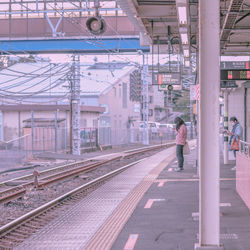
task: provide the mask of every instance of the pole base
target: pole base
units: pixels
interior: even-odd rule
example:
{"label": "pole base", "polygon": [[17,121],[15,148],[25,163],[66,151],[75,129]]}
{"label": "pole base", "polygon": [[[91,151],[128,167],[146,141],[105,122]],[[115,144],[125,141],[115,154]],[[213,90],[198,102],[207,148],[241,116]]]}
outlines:
{"label": "pole base", "polygon": [[224,246],[223,245],[217,246],[211,246],[213,245],[207,246],[200,246],[199,243],[196,243],[194,249],[195,250],[225,250]]}

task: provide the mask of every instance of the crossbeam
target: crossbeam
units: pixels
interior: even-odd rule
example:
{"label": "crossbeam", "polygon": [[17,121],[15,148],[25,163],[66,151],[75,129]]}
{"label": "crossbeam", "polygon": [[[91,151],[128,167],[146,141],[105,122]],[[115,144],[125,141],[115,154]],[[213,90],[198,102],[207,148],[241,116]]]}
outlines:
{"label": "crossbeam", "polygon": [[144,46],[140,46],[139,39],[138,37],[134,38],[113,38],[91,39],[59,39],[37,40],[5,40],[0,41],[0,54],[10,54],[8,53],[16,54],[24,54],[47,53],[111,53],[132,52],[136,52],[140,50],[144,52],[149,52],[151,48]]}

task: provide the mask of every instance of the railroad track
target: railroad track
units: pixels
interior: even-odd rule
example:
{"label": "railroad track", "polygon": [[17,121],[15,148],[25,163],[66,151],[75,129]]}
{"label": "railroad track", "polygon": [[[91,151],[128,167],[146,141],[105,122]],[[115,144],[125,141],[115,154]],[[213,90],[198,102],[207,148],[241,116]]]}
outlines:
{"label": "railroad track", "polygon": [[[0,227],[0,249],[12,249],[13,247],[18,245],[31,235],[40,229],[59,214],[83,198],[90,192],[94,190],[112,177],[120,173],[130,167],[143,160],[142,158],[119,168],[86,183],[62,195],[55,199],[44,204],[39,207],[34,209],[23,215]],[[115,154],[111,158],[102,160],[99,162],[92,162],[85,166],[81,167],[79,163],[76,163],[78,167],[73,170],[63,170],[60,175],[54,174],[49,177],[45,177],[45,182],[40,182],[41,186],[50,184],[57,181],[74,176],[85,171],[91,171],[93,167],[94,169],[106,163],[113,161],[132,157],[152,150],[156,150],[165,147],[169,147],[174,145],[174,143],[168,143],[168,144],[152,146],[144,148],[122,152],[123,153]],[[20,193],[15,193],[16,197],[26,190],[21,188]]]}
{"label": "railroad track", "polygon": [[17,182],[22,182],[22,183],[14,187],[6,189],[0,192],[0,204],[5,204],[13,200],[23,197],[26,192],[26,189],[35,185],[37,189],[50,184],[70,177],[75,176],[81,173],[86,173],[98,167],[113,161],[118,160],[122,158],[129,158],[136,155],[159,149],[163,147],[167,147],[172,145],[175,143],[167,143],[167,144],[148,146],[150,147],[144,147],[123,152],[119,153],[112,154],[112,157],[108,159],[98,160],[95,158],[77,162],[68,164],[51,169],[46,170],[39,173],[40,177],[38,183],[34,183],[34,175],[32,174],[27,175],[13,179],[0,183],[0,187],[4,187],[9,185],[9,184],[14,182],[19,183]]}
{"label": "railroad track", "polygon": [[145,159],[141,159],[122,167],[102,176],[95,179],[65,194],[39,207],[16,219],[5,225],[0,228],[0,249],[12,249],[44,226],[50,221],[56,217],[61,212],[65,211],[68,207],[73,205],[80,200],[86,196],[87,192],[95,189],[107,181],[107,180],[134,165],[144,160]]}
{"label": "railroad track", "polygon": [[82,173],[86,173],[95,169],[96,168],[113,161],[118,160],[122,158],[130,158],[136,155],[148,152],[148,151],[160,149],[160,148],[173,145],[175,143],[166,143],[168,144],[157,145],[146,147],[140,148],[119,153],[112,154],[112,157],[108,159],[98,160],[95,158],[77,162],[68,164],[58,167],[51,169],[46,170],[39,173],[39,181],[35,183],[33,174],[31,174],[20,177],[0,183],[0,187],[4,187],[11,183],[16,182],[22,182],[22,183],[14,187],[6,189],[0,192],[0,205],[5,204],[11,201],[16,199],[21,198],[25,195],[27,188],[35,186],[36,188],[40,188],[62,180],[71,177],[76,176]]}

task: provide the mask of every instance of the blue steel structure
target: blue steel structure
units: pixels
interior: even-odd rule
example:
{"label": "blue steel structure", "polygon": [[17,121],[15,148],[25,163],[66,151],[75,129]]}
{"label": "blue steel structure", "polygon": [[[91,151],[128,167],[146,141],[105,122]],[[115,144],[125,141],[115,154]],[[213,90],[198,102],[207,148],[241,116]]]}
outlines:
{"label": "blue steel structure", "polygon": [[59,39],[37,40],[4,40],[0,41],[0,54],[10,54],[8,53],[16,54],[22,54],[27,53],[31,54],[40,53],[113,53],[132,52],[136,52],[140,50],[144,52],[149,52],[150,48],[148,47],[140,46],[139,42],[139,38],[104,38],[100,39]]}

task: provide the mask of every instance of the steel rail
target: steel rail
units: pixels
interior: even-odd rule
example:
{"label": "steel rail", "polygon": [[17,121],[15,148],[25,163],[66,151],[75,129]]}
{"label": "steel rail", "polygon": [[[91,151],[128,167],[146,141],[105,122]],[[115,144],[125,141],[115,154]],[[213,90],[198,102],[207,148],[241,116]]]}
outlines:
{"label": "steel rail", "polygon": [[[39,175],[41,176],[55,171],[60,170],[64,168],[73,167],[78,165],[87,163],[93,161],[100,160],[105,157],[105,155],[101,155],[101,156],[94,157],[83,161],[80,161],[67,164],[46,170],[40,172]],[[159,144],[147,147],[143,147],[126,151],[120,152],[121,153],[128,154],[136,151],[145,150],[148,148],[152,149],[152,148],[160,146],[160,145],[164,147],[165,146],[170,146],[174,143],[166,143],[164,144]],[[16,181],[24,180],[28,178],[32,178],[34,177],[33,174],[29,174],[24,176],[14,178],[9,180],[3,181],[5,182],[0,182],[0,186],[4,186],[9,184],[8,183]],[[111,155],[117,155],[120,153],[113,153]],[[109,156],[110,154],[106,155]]]}
{"label": "steel rail", "polygon": [[[42,179],[39,179],[38,183],[37,188],[43,187],[53,183],[70,177],[75,176],[81,173],[88,172],[96,168],[109,162],[123,158],[128,158],[132,156],[161,148],[167,146],[172,146],[176,143],[165,143],[167,144],[148,146],[150,147],[144,147],[133,150],[130,150],[119,153],[114,154],[112,158],[104,160],[77,168],[67,170],[57,173],[53,175],[47,176]],[[1,197],[0,198],[0,203],[6,203],[10,201],[23,196],[26,192],[25,188],[26,188],[34,184],[34,180],[28,182],[6,190],[0,192]],[[90,162],[95,159],[89,159],[87,160],[68,164],[51,169],[40,172],[45,175],[45,174],[66,168],[78,166],[82,164]],[[7,181],[5,181],[4,184],[10,183],[12,181],[23,180],[29,178],[34,178],[33,174],[32,174],[17,178]]]}
{"label": "steel rail", "polygon": [[5,236],[3,234],[10,231],[11,230],[17,226],[20,226],[28,220],[39,215],[49,209],[53,206],[57,204],[62,202],[77,193],[89,188],[90,187],[100,182],[102,182],[116,175],[134,165],[146,159],[147,157],[146,158],[138,160],[129,164],[104,175],[93,180],[64,194],[53,200],[39,207],[16,219],[1,227],[0,228],[0,237],[1,237]]}
{"label": "steel rail", "polygon": [[[76,175],[80,173],[85,173],[90,171],[102,165],[112,161],[117,160],[122,158],[122,156],[118,156],[107,160],[89,165],[72,170],[68,170],[58,174],[56,174],[52,176],[46,177],[46,179],[48,178],[52,178],[51,179],[45,180],[44,179],[40,180],[42,182],[38,184],[38,187],[42,187],[50,184],[57,181],[70,177]],[[58,176],[59,175],[61,176]]]}

